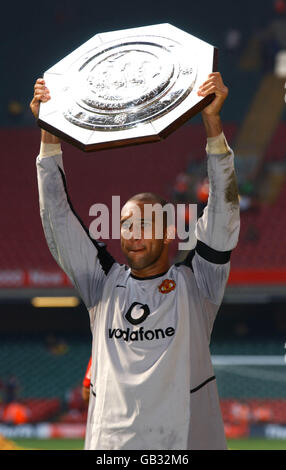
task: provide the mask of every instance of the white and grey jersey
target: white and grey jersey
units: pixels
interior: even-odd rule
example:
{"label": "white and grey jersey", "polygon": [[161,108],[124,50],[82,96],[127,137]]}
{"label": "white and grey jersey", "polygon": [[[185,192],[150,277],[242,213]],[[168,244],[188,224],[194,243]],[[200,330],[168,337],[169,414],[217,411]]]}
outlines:
{"label": "white and grey jersey", "polygon": [[108,252],[104,244],[91,239],[88,232],[74,212],[67,194],[61,154],[51,157],[37,159],[41,217],[45,234],[51,253],[78,290],[89,312],[93,337],[92,356],[91,389],[85,445],[86,449],[116,450],[121,449],[163,450],[180,449],[225,449],[226,444],[216,385],[209,349],[209,345],[213,324],[222,299],[229,274],[231,250],[237,245],[239,230],[239,208],[232,153],[229,149],[224,155],[208,155],[208,170],[210,189],[208,205],[196,225],[197,247],[189,253],[184,262],[172,265],[167,272],[148,278],[135,278],[128,266],[117,263]]}

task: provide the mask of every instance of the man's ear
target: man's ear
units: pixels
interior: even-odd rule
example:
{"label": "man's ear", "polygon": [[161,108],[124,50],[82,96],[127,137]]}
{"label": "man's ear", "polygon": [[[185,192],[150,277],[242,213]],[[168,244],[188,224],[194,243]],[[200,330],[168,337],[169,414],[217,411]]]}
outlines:
{"label": "man's ear", "polygon": [[175,225],[168,225],[165,232],[164,243],[164,244],[168,244],[172,242],[172,240],[174,240],[176,236],[176,229]]}

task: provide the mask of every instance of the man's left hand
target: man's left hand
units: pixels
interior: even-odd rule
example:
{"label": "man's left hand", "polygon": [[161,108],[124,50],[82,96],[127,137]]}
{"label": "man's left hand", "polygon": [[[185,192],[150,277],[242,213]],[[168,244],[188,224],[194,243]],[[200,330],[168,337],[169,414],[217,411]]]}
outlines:
{"label": "man's left hand", "polygon": [[198,96],[205,97],[211,94],[215,94],[214,100],[207,106],[202,110],[202,115],[206,116],[218,116],[221,110],[223,104],[228,95],[228,88],[224,84],[220,72],[214,72],[208,75],[208,79],[201,85],[198,91]]}

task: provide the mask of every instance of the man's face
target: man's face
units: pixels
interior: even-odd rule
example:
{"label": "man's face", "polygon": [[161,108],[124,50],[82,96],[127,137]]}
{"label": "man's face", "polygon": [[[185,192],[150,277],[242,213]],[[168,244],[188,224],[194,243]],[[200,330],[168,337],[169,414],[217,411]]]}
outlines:
{"label": "man's face", "polygon": [[150,200],[145,202],[131,200],[126,203],[122,209],[121,214],[121,248],[128,261],[130,267],[137,270],[141,270],[154,264],[159,260],[167,246],[164,237],[156,238],[155,228],[155,215],[154,213],[144,218],[144,204],[151,204]]}

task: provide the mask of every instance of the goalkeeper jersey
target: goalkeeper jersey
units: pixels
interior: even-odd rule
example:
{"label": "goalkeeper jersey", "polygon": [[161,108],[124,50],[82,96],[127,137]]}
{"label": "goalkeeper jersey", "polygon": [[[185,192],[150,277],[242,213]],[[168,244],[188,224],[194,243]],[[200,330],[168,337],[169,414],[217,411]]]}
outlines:
{"label": "goalkeeper jersey", "polygon": [[226,148],[224,154],[208,154],[208,172],[210,187],[208,204],[196,225],[197,244],[183,262],[172,265],[167,271],[151,277],[141,278],[134,276],[127,265],[119,264],[109,253],[103,243],[93,240],[75,213],[68,197],[63,167],[62,154],[37,158],[38,182],[42,223],[48,245],[53,256],[70,278],[80,294],[88,310],[93,338],[92,351],[91,388],[85,444],[85,449],[118,450],[128,449],[145,450],[226,449],[226,443],[214,373],[209,348],[212,327],[222,299],[229,274],[231,250],[237,245],[239,229],[239,206],[234,171],[233,154],[225,142]]}

